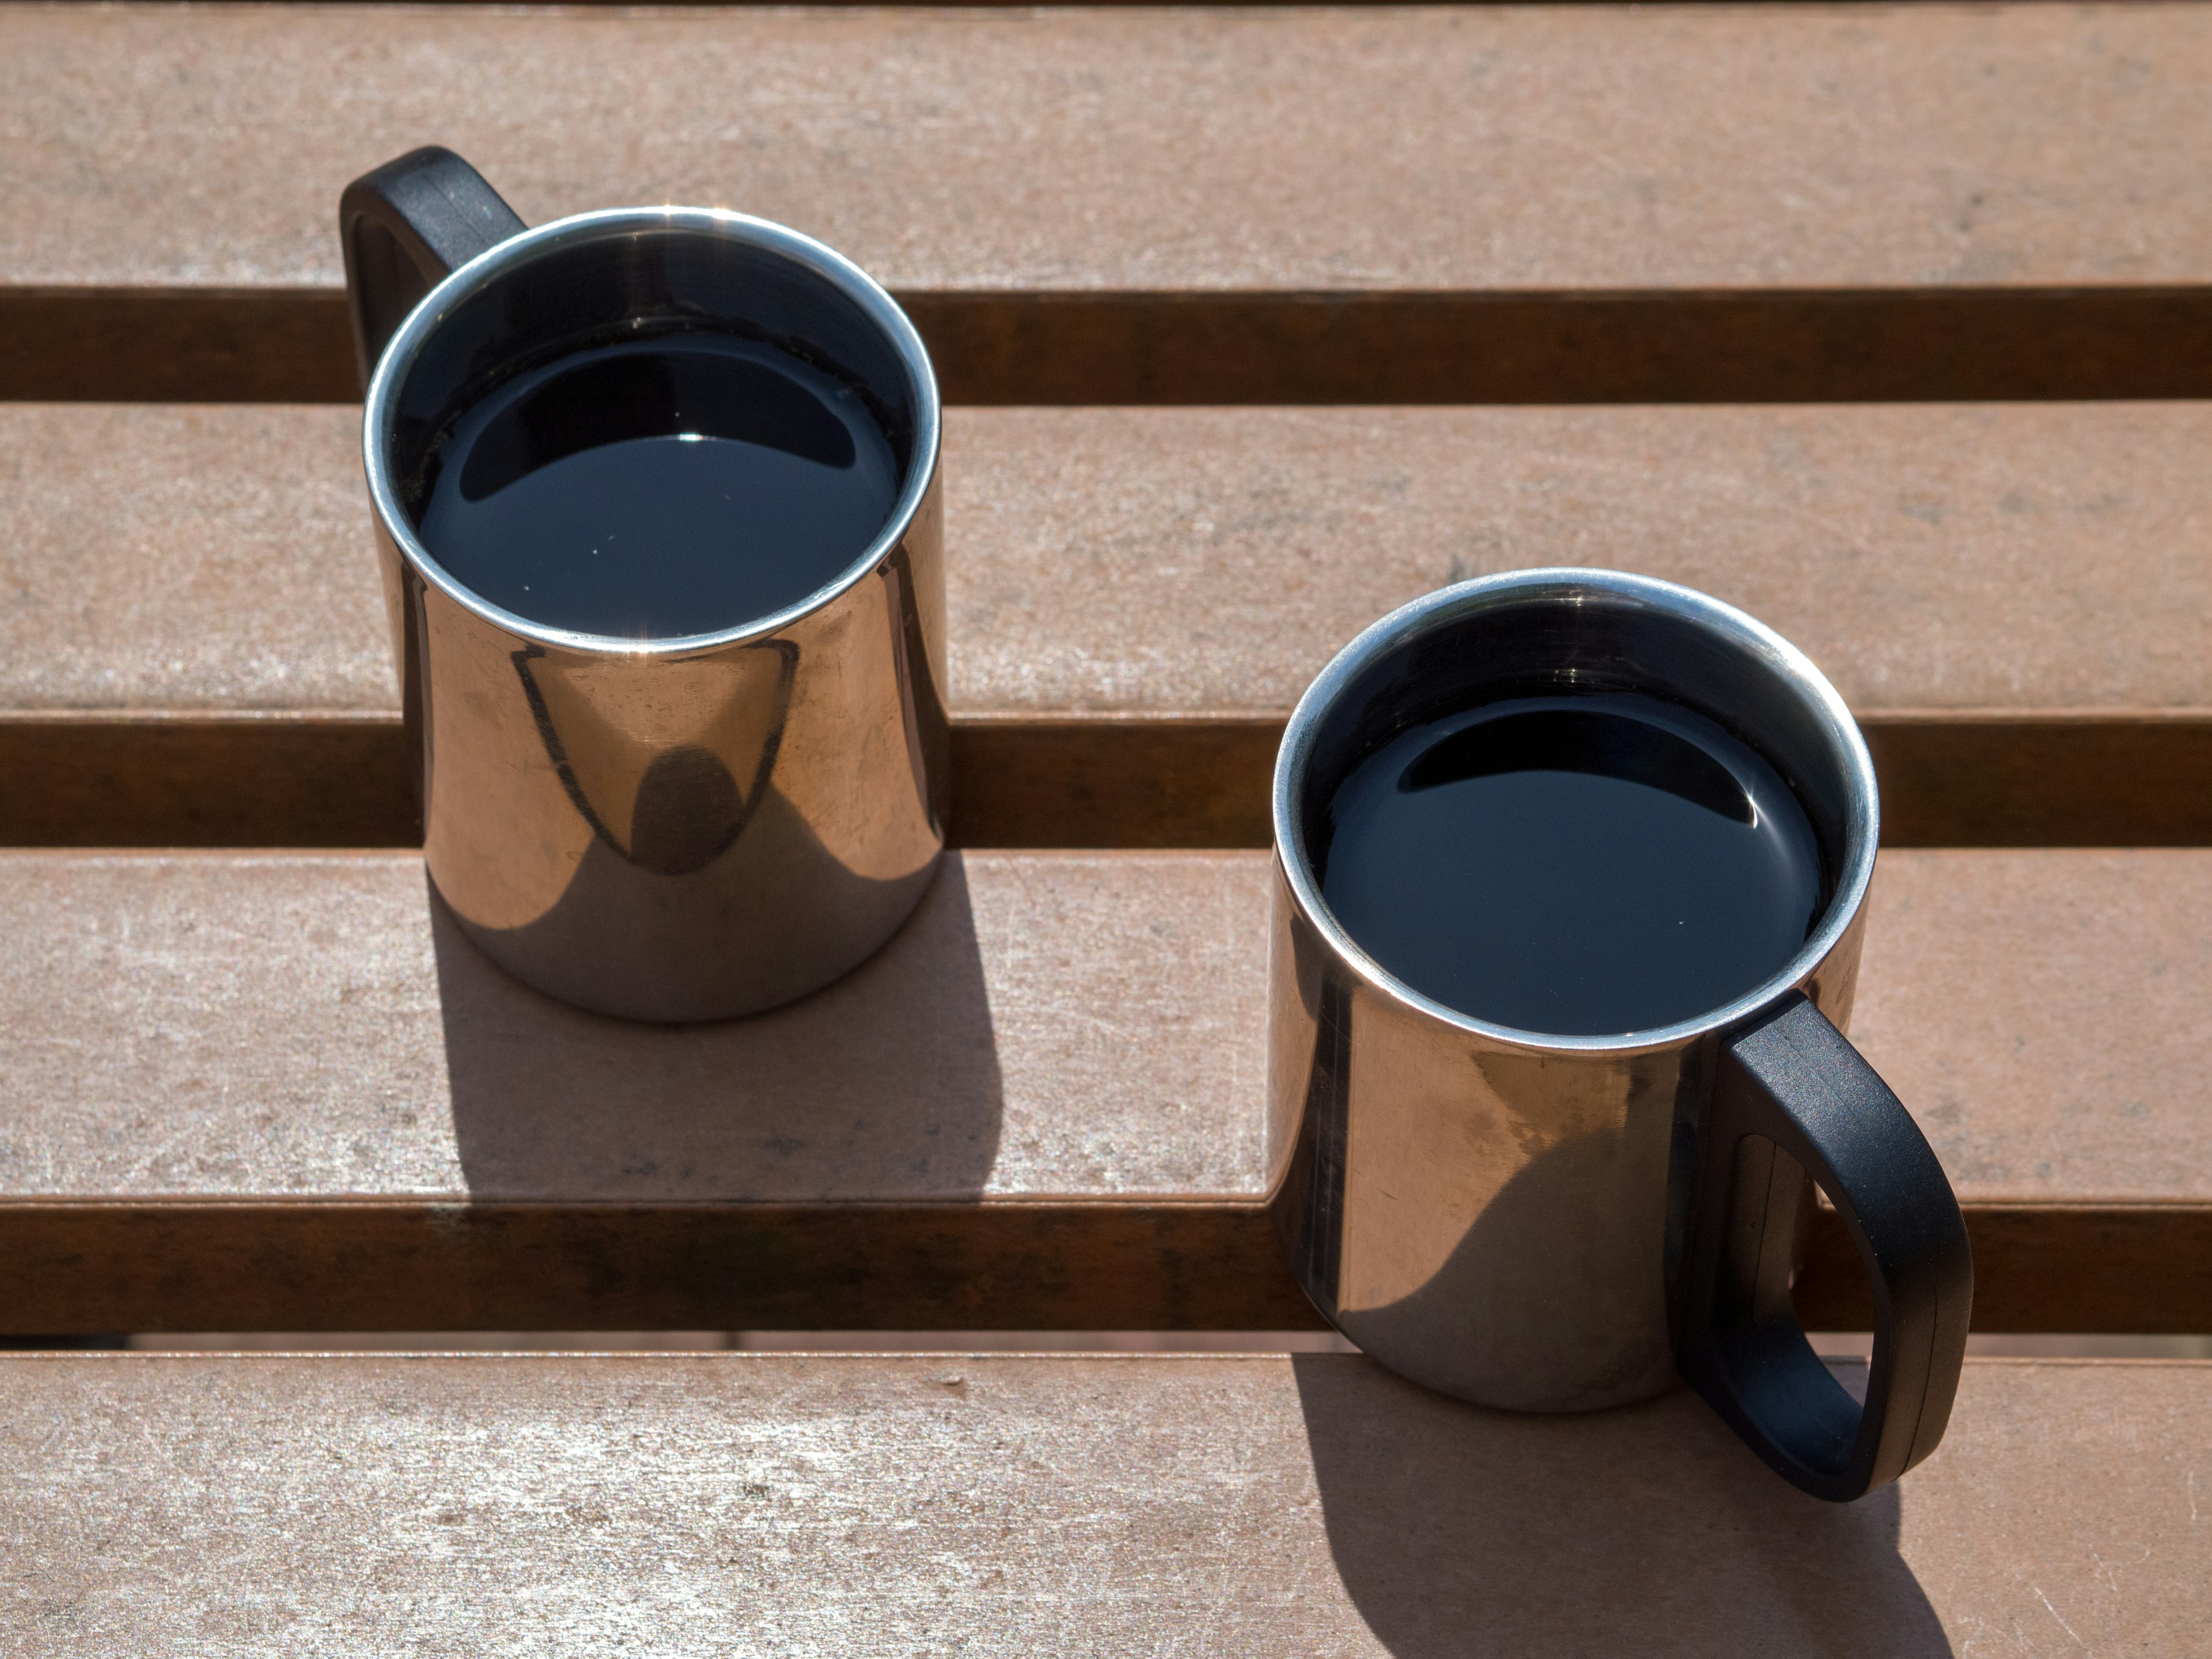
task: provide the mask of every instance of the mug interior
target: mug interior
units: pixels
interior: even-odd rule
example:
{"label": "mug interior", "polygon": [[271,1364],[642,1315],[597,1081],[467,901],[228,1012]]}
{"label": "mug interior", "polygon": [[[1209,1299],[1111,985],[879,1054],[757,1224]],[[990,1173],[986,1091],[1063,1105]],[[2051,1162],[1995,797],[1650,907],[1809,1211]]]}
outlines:
{"label": "mug interior", "polygon": [[1819,848],[1824,881],[1808,954],[1856,904],[1871,871],[1875,809],[1870,763],[1841,700],[1794,648],[1749,618],[1688,589],[1611,572],[1518,572],[1432,594],[1380,623],[1344,651],[1309,691],[1287,733],[1277,796],[1278,842],[1310,908],[1318,908],[1332,834],[1331,804],[1340,785],[1364,761],[1402,731],[1479,706],[1522,697],[1632,692],[1686,708],[1710,720],[1765,758],[1802,805]]}
{"label": "mug interior", "polygon": [[908,486],[935,422],[926,370],[853,291],[799,249],[745,233],[757,223],[725,215],[706,226],[642,216],[594,216],[516,258],[495,251],[492,268],[450,305],[425,333],[390,398],[381,446],[393,495],[412,524],[418,521],[436,486],[447,438],[467,413],[514,378],[591,348],[684,332],[715,331],[769,346],[851,389],[887,440]]}

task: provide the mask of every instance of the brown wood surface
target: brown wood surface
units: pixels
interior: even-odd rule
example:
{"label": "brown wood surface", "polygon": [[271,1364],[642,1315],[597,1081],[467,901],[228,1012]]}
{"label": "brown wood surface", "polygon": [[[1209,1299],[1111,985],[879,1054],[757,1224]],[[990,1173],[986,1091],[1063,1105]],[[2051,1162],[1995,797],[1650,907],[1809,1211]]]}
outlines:
{"label": "brown wood surface", "polygon": [[325,1654],[708,1652],[1310,1655],[1316,1659],[1622,1652],[1668,1656],[2193,1654],[2203,1647],[2205,1486],[2212,1478],[2212,1364],[1970,1361],[1943,1446],[1899,1484],[1853,1506],[1823,1505],[1784,1486],[1687,1393],[1587,1417],[1509,1416],[1454,1404],[1349,1356],[1141,1358],[728,1356],[74,1356],[0,1359],[0,1418],[10,1478],[0,1486],[0,1609],[24,1651],[222,1658],[281,1648]]}
{"label": "brown wood surface", "polygon": [[[1261,1200],[1265,854],[968,854],[949,866],[914,925],[854,977],[787,1012],[723,1027],[672,1030],[609,1023],[555,1006],[493,970],[430,911],[419,861],[405,854],[122,855],[19,853],[0,857],[0,1022],[11,1063],[0,1130],[0,1308],[14,1329],[734,1328],[1287,1328],[1311,1322],[1276,1259]],[[1923,1122],[1971,1212],[1981,1328],[2183,1331],[2212,1328],[2212,1138],[2201,1065],[2212,1036],[2212,852],[1886,854],[1869,930],[1854,1036]],[[1866,1320],[1856,1265],[1833,1237],[1819,1242],[1802,1289],[1810,1317],[1846,1329]]]}
{"label": "brown wood surface", "polygon": [[[1333,649],[1389,608],[1454,578],[1534,562],[1611,563],[1685,581],[1747,607],[1807,647],[1863,715],[1882,775],[1892,845],[2199,844],[2212,836],[2212,574],[2201,545],[2212,511],[2212,404],[1564,410],[952,410],[946,444],[956,837],[969,845],[1255,846],[1266,842],[1266,782],[1282,714]],[[20,405],[0,411],[0,835],[21,845],[399,845],[415,836],[351,411],[331,409]]]}
{"label": "brown wood surface", "polygon": [[8,174],[0,267],[9,287],[337,288],[336,196],[344,181],[433,129],[482,167],[529,222],[629,201],[737,205],[823,236],[898,288],[952,292],[1586,291],[2201,285],[2212,227],[2192,145],[2212,125],[2197,92],[2212,44],[2212,8],[2119,3],[2094,7],[1409,8],[1386,11],[1040,10],[1015,15],[749,8],[659,15],[330,6],[8,6],[5,102],[32,144]]}
{"label": "brown wood surface", "polygon": [[0,191],[0,393],[20,398],[343,398],[349,394],[332,204],[348,178],[434,137],[472,157],[532,222],[592,205],[670,199],[738,205],[823,236],[909,299],[957,400],[1227,402],[2203,396],[2212,390],[2212,228],[2193,163],[2205,146],[2212,9],[2118,4],[2094,8],[1463,8],[912,12],[687,9],[656,15],[370,7],[7,8],[0,97],[21,141]]}

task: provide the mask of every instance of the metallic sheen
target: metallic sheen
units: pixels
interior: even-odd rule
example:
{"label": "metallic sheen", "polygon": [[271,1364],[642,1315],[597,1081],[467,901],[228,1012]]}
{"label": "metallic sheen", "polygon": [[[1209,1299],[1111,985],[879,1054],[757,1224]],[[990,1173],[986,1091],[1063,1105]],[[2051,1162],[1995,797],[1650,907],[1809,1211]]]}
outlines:
{"label": "metallic sheen", "polygon": [[[1276,765],[1267,1085],[1271,1210],[1294,1273],[1325,1316],[1377,1360],[1438,1391],[1498,1407],[1547,1411],[1589,1410],[1650,1396],[1673,1383],[1666,1280],[1683,1184],[1669,1176],[1693,1143],[1700,1081],[1718,1039],[1800,988],[1841,1028],[1849,1018],[1879,822],[1871,760],[1844,702],[1803,655],[1753,618],[1686,587],[1612,571],[1543,568],[1469,581],[1419,599],[1367,629],[1323,670],[1293,713]],[[1618,1036],[1561,1036],[1497,1027],[1434,1002],[1389,975],[1338,926],[1323,902],[1308,839],[1335,785],[1380,735],[1439,707],[1462,707],[1538,679],[1551,685],[1665,692],[1746,736],[1791,781],[1811,817],[1833,888],[1824,917],[1800,953],[1765,984],[1692,1022]]]}
{"label": "metallic sheen", "polygon": [[[656,1021],[697,1021],[755,1012],[816,990],[862,961],[902,922],[927,886],[944,842],[946,731],[939,392],[923,343],[896,303],[852,262],[799,234],[740,214],[643,208],[579,215],[514,236],[453,272],[409,316],[384,355],[368,395],[362,441],[410,737],[419,766],[428,868],[439,893],[471,938],[504,967],[544,991],[598,1012]],[[837,580],[785,611],[717,634],[626,640],[551,629],[495,606],[451,577],[417,539],[401,492],[432,416],[507,358],[560,349],[561,330],[623,322],[641,327],[698,314],[769,334],[845,371],[893,416],[906,471],[902,495],[880,536]]]}

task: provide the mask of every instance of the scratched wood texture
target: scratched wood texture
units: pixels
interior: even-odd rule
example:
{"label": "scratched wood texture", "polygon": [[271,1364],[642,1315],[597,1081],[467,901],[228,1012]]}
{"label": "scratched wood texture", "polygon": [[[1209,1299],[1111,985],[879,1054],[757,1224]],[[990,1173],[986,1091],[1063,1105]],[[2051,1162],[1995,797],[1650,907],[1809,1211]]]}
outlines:
{"label": "scratched wood texture", "polygon": [[2199,1652],[2212,1456],[2212,1364],[1969,1362],[1945,1445],[1899,1484],[1853,1506],[1821,1505],[1776,1480],[1688,1394],[1583,1418],[1516,1417],[1456,1406],[1353,1358],[636,1357],[68,1357],[0,1359],[0,1425],[11,1476],[0,1488],[0,1617],[9,1650],[52,1656],[466,1653],[1200,1654],[1416,1659],[1549,1653],[1881,1656]]}
{"label": "scratched wood texture", "polygon": [[[329,219],[346,177],[428,138],[461,148],[532,218],[628,199],[727,201],[824,234],[902,294],[959,403],[1350,405],[2212,397],[2212,213],[2200,188],[2212,7],[2164,6],[534,15],[485,9],[0,7],[0,398],[342,404],[354,394]],[[1775,1483],[1686,1395],[1588,1420],[1513,1419],[1450,1406],[1353,1358],[74,1358],[0,1359],[0,1652],[1116,1652],[2188,1653],[2201,1645],[2212,1366],[1972,1364],[1939,1456],[1864,1504],[1819,1507]],[[2212,1125],[2203,1103],[2212,873],[2212,819],[2202,406],[957,411],[951,422],[958,838],[972,845],[1250,846],[1282,708],[1330,647],[1388,605],[1453,575],[1564,556],[1657,570],[1738,600],[1811,647],[1868,719],[1898,844],[2124,842],[2137,851],[1886,853],[1856,1034],[1927,1126],[1970,1208],[1985,1329],[2201,1330],[2212,1324]],[[1,857],[0,1322],[18,1329],[655,1326],[1283,1328],[1309,1322],[1258,1205],[1259,854],[969,854],[883,959],[800,1009],[719,1032],[637,1032],[557,1010],[488,969],[438,920],[409,855],[71,855]],[[0,841],[400,845],[412,834],[344,410],[0,408]],[[1864,1323],[1854,1266],[1824,1233],[1801,1288],[1813,1324]]]}
{"label": "scratched wood texture", "polygon": [[[11,1061],[0,1133],[0,1319],[16,1330],[927,1328],[1295,1329],[1316,1322],[1280,1265],[1262,1206],[1265,854],[969,854],[951,862],[908,929],[853,977],[792,1008],[744,1023],[671,1030],[606,1021],[557,1006],[491,969],[434,908],[412,854],[15,853],[0,856],[0,1025]],[[1853,1032],[1926,1129],[1968,1209],[1978,1258],[1977,1325],[1987,1330],[2199,1331],[2212,1326],[2212,1118],[2204,1110],[2201,1063],[2212,1036],[2212,851],[1886,853],[1878,878]],[[1866,1327],[1860,1269],[1839,1236],[1821,1235],[1801,1289],[1807,1317],[1832,1328]]]}
{"label": "scratched wood texture", "polygon": [[0,183],[0,394],[21,398],[347,399],[353,392],[331,217],[342,184],[388,156],[434,138],[476,160],[528,220],[630,201],[726,203],[795,224],[852,254],[908,301],[957,402],[1416,402],[2200,396],[2212,391],[2212,221],[2195,163],[2211,139],[2212,8],[2187,3],[2048,7],[1605,7],[996,11],[685,9],[651,15],[445,7],[6,7],[0,81],[13,161]]}
{"label": "scratched wood texture", "polygon": [[[1668,409],[952,410],[945,453],[957,841],[980,846],[1263,846],[1267,780],[1282,715],[1334,648],[1389,608],[1451,579],[1536,562],[1612,564],[1686,582],[1747,608],[1807,648],[1862,714],[1878,757],[1891,845],[2190,844],[2212,841],[2212,568],[2201,555],[2212,511],[2212,404],[2164,404]],[[0,841],[42,845],[390,845],[416,838],[351,411],[331,407],[0,405]]]}

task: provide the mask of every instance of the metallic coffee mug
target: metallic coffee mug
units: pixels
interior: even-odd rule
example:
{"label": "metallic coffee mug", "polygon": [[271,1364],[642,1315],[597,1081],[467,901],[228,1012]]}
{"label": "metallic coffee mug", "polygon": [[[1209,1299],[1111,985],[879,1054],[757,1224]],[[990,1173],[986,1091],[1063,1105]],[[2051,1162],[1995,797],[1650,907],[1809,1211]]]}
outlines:
{"label": "metallic coffee mug", "polygon": [[[1322,672],[1292,714],[1276,768],[1268,1085],[1272,1212],[1293,1270],[1323,1315],[1376,1360],[1437,1390],[1495,1407],[1570,1412],[1638,1401],[1685,1376],[1776,1470],[1818,1497],[1848,1500],[1894,1478],[1932,1451],[1948,1422],[1967,1336],[1972,1271],[1963,1219],[1940,1164],[1904,1108],[1845,1039],[1878,834],[1875,785],[1868,750],[1843,701],[1802,654],[1750,617],[1684,587],[1610,571],[1541,568],[1471,581],[1416,600],[1366,629]],[[1752,745],[1792,785],[1817,837],[1832,896],[1800,952],[1764,984],[1681,1024],[1615,1036],[1553,1036],[1495,1025],[1428,999],[1383,969],[1330,915],[1316,862],[1335,786],[1383,741],[1412,724],[1507,696],[1640,691],[1695,709]],[[1863,1408],[1815,1358],[1790,1301],[1808,1173],[1837,1208],[1865,1264],[1875,1295],[1874,1348]]]}
{"label": "metallic coffee mug", "polygon": [[[946,781],[939,392],[922,342],[896,304],[855,264],[799,233],[735,213],[673,207],[591,211],[528,230],[466,162],[436,149],[415,151],[349,186],[339,216],[366,400],[363,444],[432,881],[469,936],[512,973],[556,996],[608,1014],[687,1022],[742,1015],[801,996],[852,969],[890,936],[922,896],[943,844]],[[852,388],[874,414],[903,470],[896,505],[873,542],[826,586],[783,610],[713,633],[672,638],[613,638],[545,626],[498,607],[455,579],[419,540],[406,493],[447,423],[508,376],[586,342],[698,328],[774,343]]]}

